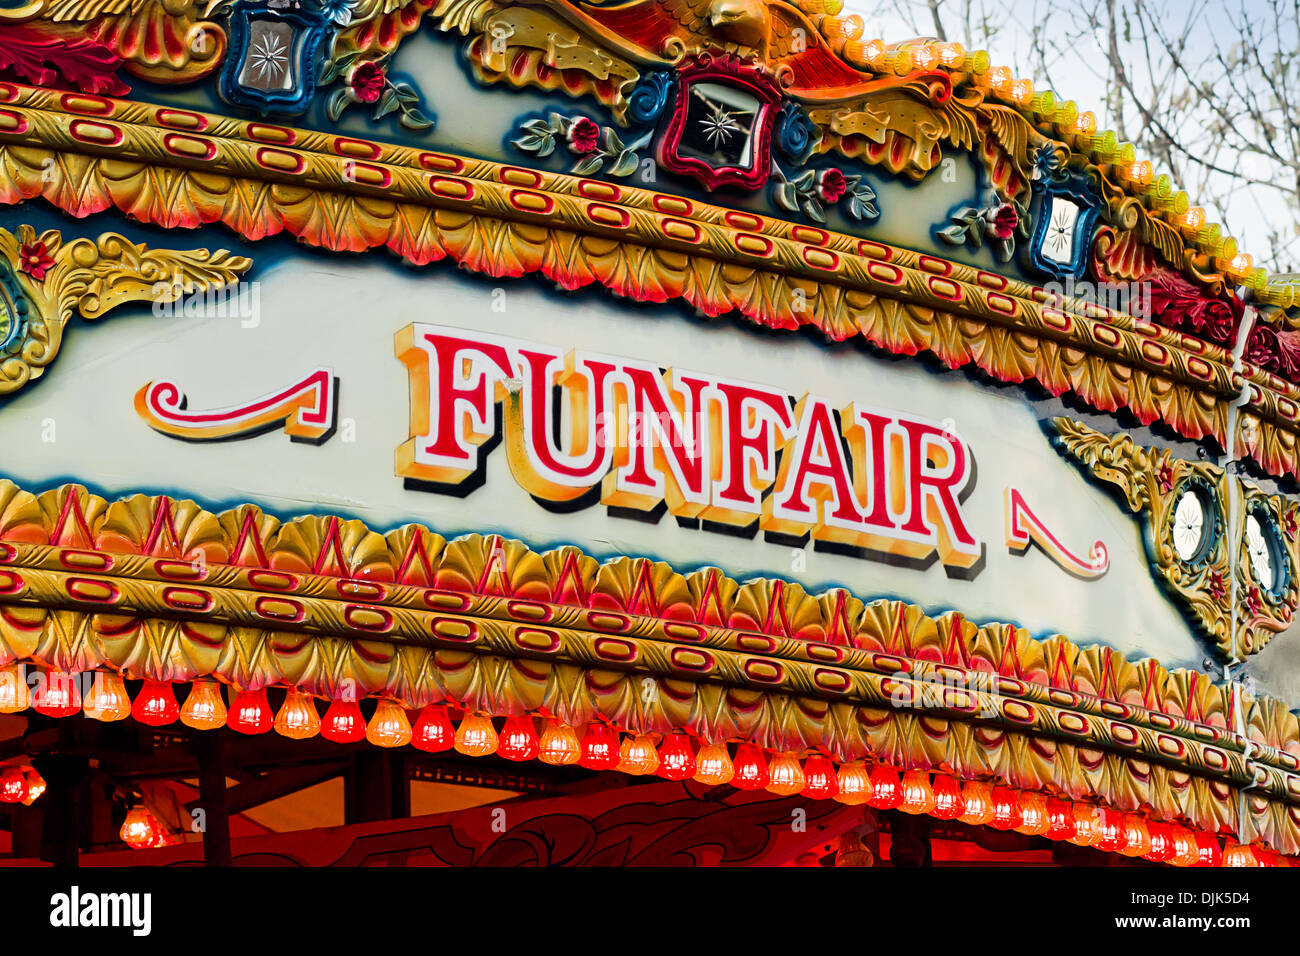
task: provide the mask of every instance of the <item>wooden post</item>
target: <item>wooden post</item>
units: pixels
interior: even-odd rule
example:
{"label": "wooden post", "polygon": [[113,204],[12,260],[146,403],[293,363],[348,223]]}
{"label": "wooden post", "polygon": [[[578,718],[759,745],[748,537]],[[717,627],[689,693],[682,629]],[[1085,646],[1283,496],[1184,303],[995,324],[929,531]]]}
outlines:
{"label": "wooden post", "polygon": [[204,861],[206,866],[231,866],[231,855],[229,823],[225,800],[226,784],[222,753],[222,736],[220,731],[208,731],[195,734],[196,755],[199,763],[200,805],[205,814],[203,835]]}
{"label": "wooden post", "polygon": [[88,763],[87,758],[48,754],[35,757],[32,763],[47,783],[47,790],[41,799],[46,803],[40,841],[40,858],[59,867],[77,867],[83,830],[82,806]]}
{"label": "wooden post", "polygon": [[349,824],[399,819],[409,816],[410,784],[404,761],[399,754],[373,748],[359,751],[353,756],[353,763],[346,776],[345,797],[345,822]]}

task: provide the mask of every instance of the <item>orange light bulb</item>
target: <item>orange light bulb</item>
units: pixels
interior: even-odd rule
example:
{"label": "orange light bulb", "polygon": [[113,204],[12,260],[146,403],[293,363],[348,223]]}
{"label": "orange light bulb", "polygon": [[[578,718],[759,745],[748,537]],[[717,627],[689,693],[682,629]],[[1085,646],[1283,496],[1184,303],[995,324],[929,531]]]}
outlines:
{"label": "orange light bulb", "polygon": [[646,734],[624,739],[620,751],[620,762],[616,769],[622,772],[639,776],[654,773],[658,767],[658,755],[652,740]]}
{"label": "orange light bulb", "polygon": [[282,705],[274,720],[273,727],[278,734],[290,739],[308,739],[320,734],[321,724],[313,698],[308,694],[297,688],[290,688]]}
{"label": "orange light bulb", "polygon": [[1014,827],[1019,833],[1034,836],[1046,834],[1051,826],[1051,822],[1047,809],[1047,802],[1044,794],[1033,792],[1020,792],[1017,798],[1017,808],[1021,821]]}
{"label": "orange light bulb", "polygon": [[797,758],[787,752],[774,755],[769,766],[770,779],[766,787],[767,791],[783,796],[790,796],[802,792],[806,783],[803,770]]}
{"label": "orange light bulb", "polygon": [[13,664],[0,670],[0,712],[5,714],[21,712],[30,706],[31,698],[23,665]]}
{"label": "orange light bulb", "polygon": [[25,776],[27,780],[27,794],[23,801],[24,805],[30,805],[44,793],[46,789],[46,783],[44,779],[34,768],[28,767],[25,771]]}
{"label": "orange light bulb", "polygon": [[1254,848],[1248,845],[1238,844],[1232,844],[1222,854],[1221,866],[1234,868],[1247,867],[1260,867],[1261,863],[1255,852]]}
{"label": "orange light bulb", "polygon": [[854,761],[840,766],[837,777],[838,791],[834,799],[847,805],[861,805],[867,803],[872,793],[871,779],[862,761]]}
{"label": "orange light bulb", "polygon": [[935,792],[931,785],[928,772],[910,771],[904,775],[901,784],[901,797],[897,809],[910,814],[929,814],[935,809]]}
{"label": "orange light bulb", "polygon": [[1150,832],[1145,820],[1139,814],[1129,814],[1124,817],[1123,828],[1126,843],[1119,849],[1123,855],[1133,857],[1143,856],[1151,851],[1152,845]]}
{"label": "orange light bulb", "polygon": [[1073,844],[1084,847],[1095,846],[1101,837],[1099,812],[1097,808],[1085,803],[1075,803],[1073,809],[1075,830],[1074,834],[1066,839]]}
{"label": "orange light bulb", "polygon": [[180,713],[181,722],[194,729],[205,730],[218,729],[226,724],[227,710],[217,683],[211,680],[197,680],[193,684]]}
{"label": "orange light bulb", "polygon": [[700,749],[696,758],[696,771],[694,777],[696,781],[709,786],[715,786],[729,783],[734,778],[734,768],[726,744],[705,744]]}
{"label": "orange light bulb", "polygon": [[964,810],[958,819],[962,822],[971,825],[986,825],[992,820],[994,811],[990,788],[988,784],[977,781],[966,781],[962,787],[962,794]]}
{"label": "orange light bulb", "polygon": [[499,739],[491,719],[483,715],[467,713],[461,720],[456,732],[454,748],[457,752],[470,756],[478,757],[490,755],[497,750]]}
{"label": "orange light bulb", "polygon": [[158,824],[152,813],[142,807],[136,807],[129,810],[120,832],[121,839],[134,849],[140,849],[152,847],[156,844],[162,829]]}
{"label": "orange light bulb", "polygon": [[366,739],[373,745],[385,748],[403,747],[410,742],[412,734],[411,726],[404,707],[398,702],[388,698],[381,698],[366,730]]}
{"label": "orange light bulb", "polygon": [[[454,734],[447,705],[443,704],[429,704],[422,709],[413,730],[412,745],[422,751],[432,753],[443,752],[454,747]],[[544,753],[541,759],[546,760]]]}
{"label": "orange light bulb", "polygon": [[104,722],[112,722],[124,719],[132,714],[133,708],[122,677],[116,671],[97,671],[83,701],[83,712],[87,717]]}
{"label": "orange light bulb", "polygon": [[1198,859],[1198,847],[1194,834],[1184,826],[1174,825],[1172,829],[1172,838],[1174,845],[1174,853],[1172,861],[1175,866],[1185,867],[1194,866]]}
{"label": "orange light bulb", "polygon": [[577,764],[581,757],[581,743],[574,728],[555,719],[549,719],[546,724],[539,745],[539,759],[545,763],[558,766]]}
{"label": "orange light bulb", "polygon": [[150,680],[146,679],[131,708],[131,714],[135,720],[149,726],[163,726],[175,722],[179,716],[179,710],[171,683]]}

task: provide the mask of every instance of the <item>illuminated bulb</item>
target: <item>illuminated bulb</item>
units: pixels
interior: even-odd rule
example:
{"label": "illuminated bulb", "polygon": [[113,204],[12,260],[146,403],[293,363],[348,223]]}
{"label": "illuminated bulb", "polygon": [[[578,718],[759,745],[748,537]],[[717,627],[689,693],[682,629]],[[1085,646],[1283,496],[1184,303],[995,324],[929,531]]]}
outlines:
{"label": "illuminated bulb", "polygon": [[965,51],[960,43],[950,42],[941,44],[938,48],[938,57],[941,64],[950,68],[959,68],[965,61]]}
{"label": "illuminated bulb", "polygon": [[1243,275],[1249,273],[1253,267],[1253,259],[1251,255],[1242,253],[1235,256],[1231,261],[1230,272],[1235,275]]}
{"label": "illuminated bulb", "polygon": [[1073,125],[1073,130],[1076,134],[1087,137],[1094,135],[1097,129],[1097,122],[1095,114],[1090,111],[1086,111],[1078,115]]}
{"label": "illuminated bulb", "polygon": [[933,785],[934,805],[932,815],[941,820],[950,820],[958,818],[964,811],[964,804],[959,783],[955,778],[942,774],[935,776]]}
{"label": "illuminated bulb", "polygon": [[298,688],[290,688],[282,705],[274,720],[273,727],[278,734],[291,739],[308,739],[320,734],[321,724],[315,704],[311,696]]}
{"label": "illuminated bulb", "polygon": [[255,691],[245,690],[237,692],[231,704],[227,717],[227,727],[241,733],[252,735],[264,733],[272,727],[273,718],[264,687]]}
{"label": "illuminated bulb", "polygon": [[87,717],[104,722],[111,722],[121,720],[132,714],[133,708],[121,675],[113,671],[95,672],[93,681],[83,699],[83,712]]}
{"label": "illuminated bulb", "polygon": [[864,44],[861,53],[861,60],[874,70],[878,70],[883,64],[887,52],[884,42],[879,39],[874,39]]}
{"label": "illuminated bulb", "polygon": [[1193,231],[1198,231],[1205,225],[1205,210],[1201,207],[1191,207],[1179,217],[1179,224],[1186,229]]}
{"label": "illuminated bulb", "polygon": [[868,803],[875,808],[886,810],[898,807],[902,798],[901,789],[898,773],[893,769],[879,765],[875,765],[870,773],[871,793]]}
{"label": "illuminated bulb", "polygon": [[494,753],[498,747],[499,739],[491,719],[483,715],[467,713],[461,720],[456,732],[454,747],[456,751],[469,756],[480,757]]}
{"label": "illuminated bulb", "polygon": [[865,28],[865,23],[861,16],[854,14],[838,20],[840,34],[847,40],[855,40],[861,37]]}
{"label": "illuminated bulb", "polygon": [[378,701],[376,709],[366,730],[366,740],[376,746],[387,748],[403,747],[410,742],[412,734],[411,726],[403,706],[393,699],[383,698]]}
{"label": "illuminated bulb", "polygon": [[1010,85],[1012,81],[1012,74],[1009,68],[1005,67],[994,67],[987,72],[986,76],[986,80],[991,88],[995,91],[1000,93],[1005,91]]}
{"label": "illuminated bulb", "polygon": [[923,44],[912,48],[910,52],[913,68],[919,70],[932,70],[938,64],[938,53],[931,44]]}
{"label": "illuminated bulb", "polygon": [[552,765],[572,765],[579,761],[581,754],[581,743],[574,728],[551,718],[547,721],[539,746],[539,758],[542,762]]}
{"label": "illuminated bulb", "polygon": [[592,721],[587,727],[581,743],[581,754],[579,765],[586,768],[596,770],[606,770],[616,768],[620,759],[619,736],[607,725],[598,721]]}
{"label": "illuminated bulb", "polygon": [[1222,867],[1260,867],[1261,863],[1253,848],[1249,845],[1235,844],[1225,850],[1222,854]]}
{"label": "illuminated bulb", "polygon": [[[447,705],[443,704],[429,704],[422,709],[413,728],[412,745],[421,751],[433,753],[449,750],[454,746],[454,734]],[[543,738],[543,747],[542,760],[548,762],[545,752],[545,738]]]}
{"label": "illuminated bulb", "polygon": [[366,733],[366,726],[358,703],[354,700],[333,699],[327,709],[320,727],[321,736],[332,742],[342,744],[354,743],[364,738]]}
{"label": "illuminated bulb", "polygon": [[648,735],[636,735],[638,736],[625,738],[620,749],[620,761],[616,769],[627,774],[641,776],[654,773],[658,767],[658,756],[653,742]]}
{"label": "illuminated bulb", "polygon": [[1047,801],[1043,794],[1032,792],[1021,792],[1017,799],[1017,807],[1020,817],[1020,823],[1014,827],[1019,832],[1026,835],[1035,836],[1047,834],[1051,824],[1047,808]]}
{"label": "illuminated bulb", "polygon": [[834,797],[838,791],[838,783],[835,770],[830,760],[822,755],[810,755],[805,761],[803,768],[805,783],[802,793],[813,799],[825,799]]}
{"label": "illuminated bulb", "polygon": [[0,770],[0,802],[7,803],[20,803],[26,799],[28,790],[27,782],[23,770],[15,765]]}
{"label": "illuminated bulb", "polygon": [[838,792],[833,799],[848,805],[859,805],[867,803],[872,791],[870,776],[861,760],[841,765],[839,769],[837,781]]}
{"label": "illuminated bulb", "polygon": [[1025,79],[1016,79],[1011,86],[1010,97],[1017,106],[1026,107],[1032,103],[1034,96],[1034,87],[1032,81]]}
{"label": "illuminated bulb", "polygon": [[1222,852],[1218,840],[1213,834],[1202,831],[1198,831],[1195,836],[1198,847],[1198,857],[1195,866],[1210,867],[1219,867],[1222,862]]}
{"label": "illuminated bulb", "polygon": [[154,846],[159,838],[162,829],[152,814],[146,809],[142,807],[136,807],[129,810],[120,832],[121,839],[134,849],[142,849]]}
{"label": "illuminated bulb", "polygon": [[770,780],[770,773],[761,749],[753,743],[742,743],[738,747],[734,764],[734,776],[731,784],[741,790],[757,790],[766,787]]}
{"label": "illuminated bulb", "polygon": [[992,792],[992,802],[993,814],[989,823],[994,829],[1005,830],[1012,829],[1020,824],[1020,815],[1016,791],[1006,787],[995,787]]}
{"label": "illuminated bulb", "polygon": [[503,758],[515,761],[534,759],[539,754],[539,742],[533,720],[530,716],[509,716],[505,720],[499,739],[497,754]]}
{"label": "illuminated bulb", "polygon": [[901,797],[897,809],[910,814],[929,814],[935,808],[935,794],[927,772],[911,771],[903,775],[901,786]]}
{"label": "illuminated bulb", "polygon": [[32,705],[38,712],[51,717],[68,717],[77,714],[81,708],[81,698],[74,675],[56,671],[48,671],[41,674],[37,687],[32,696]]}
{"label": "illuminated bulb", "polygon": [[1127,814],[1124,818],[1123,825],[1125,840],[1124,846],[1119,849],[1123,855],[1132,857],[1143,856],[1151,850],[1151,836],[1145,820],[1139,814]]}
{"label": "illuminated bulb", "polygon": [[1099,813],[1098,809],[1088,804],[1080,803],[1074,805],[1073,811],[1074,819],[1074,834],[1065,839],[1076,845],[1084,847],[1094,846],[1101,838]]}
{"label": "illuminated bulb", "polygon": [[46,789],[46,783],[43,777],[33,768],[30,767],[25,770],[25,775],[27,782],[27,794],[23,801],[24,805],[30,805],[44,793]]}
{"label": "illuminated bulb", "polygon": [[783,796],[790,796],[802,792],[806,782],[802,768],[797,758],[786,752],[775,755],[769,765],[769,782],[766,787],[767,791]]}
{"label": "illuminated bulb", "polygon": [[1169,824],[1157,822],[1153,822],[1148,825],[1150,848],[1142,857],[1153,862],[1162,863],[1171,861],[1176,851],[1171,828]]}
{"label": "illuminated bulb", "polygon": [[25,679],[24,667],[19,663],[0,669],[0,712],[5,714],[21,712],[31,705],[29,689]]}
{"label": "illuminated bulb", "polygon": [[194,729],[205,730],[218,729],[226,724],[227,710],[217,683],[211,680],[199,680],[194,682],[180,713],[181,722]]}
{"label": "illuminated bulb", "polygon": [[1195,865],[1198,857],[1198,850],[1195,838],[1191,831],[1181,825],[1173,824],[1170,828],[1170,838],[1173,850],[1169,861],[1175,866],[1184,867]]}
{"label": "illuminated bulb", "polygon": [[971,825],[985,825],[993,818],[993,806],[989,784],[976,781],[966,781],[962,787],[962,797],[964,805],[964,811],[958,819],[962,822]]}
{"label": "illuminated bulb", "polygon": [[1128,168],[1127,173],[1127,177],[1135,186],[1142,187],[1148,186],[1154,178],[1154,173],[1152,165],[1149,161],[1139,161],[1131,164]]}
{"label": "illuminated bulb", "polygon": [[1096,813],[1098,837],[1094,844],[1097,848],[1106,852],[1118,852],[1127,845],[1127,833],[1122,815],[1115,811],[1104,808],[1097,808]]}
{"label": "illuminated bulb", "polygon": [[1068,801],[1055,798],[1048,798],[1046,802],[1046,809],[1048,821],[1048,827],[1045,834],[1050,840],[1068,840],[1075,836],[1077,829],[1073,804]]}
{"label": "illuminated bulb", "polygon": [[162,726],[175,722],[179,716],[179,710],[171,683],[155,681],[146,679],[131,708],[131,714],[138,722],[151,726]]}
{"label": "illuminated bulb", "polygon": [[726,744],[704,744],[700,749],[696,757],[696,771],[694,777],[696,781],[709,786],[715,786],[729,783],[734,775],[734,768]]}
{"label": "illuminated bulb", "polygon": [[689,779],[696,773],[697,761],[687,736],[682,733],[674,733],[665,737],[660,746],[658,756],[659,764],[658,775],[669,780],[679,781]]}

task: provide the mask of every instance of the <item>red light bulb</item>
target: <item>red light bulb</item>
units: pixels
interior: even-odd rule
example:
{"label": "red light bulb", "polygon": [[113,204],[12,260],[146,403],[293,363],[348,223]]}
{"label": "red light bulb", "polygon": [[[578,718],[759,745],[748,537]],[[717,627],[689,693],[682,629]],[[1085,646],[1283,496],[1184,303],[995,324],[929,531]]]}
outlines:
{"label": "red light bulb", "polygon": [[0,802],[9,803],[20,803],[26,799],[28,790],[27,780],[22,769],[15,766],[9,766],[0,771]]}
{"label": "red light bulb", "polygon": [[805,784],[803,794],[814,799],[831,799],[838,793],[838,784],[836,771],[830,760],[822,755],[812,755],[805,759],[804,768]]}
{"label": "red light bulb", "polygon": [[996,829],[1007,830],[1020,825],[1021,821],[1016,792],[1010,788],[1002,787],[995,787],[992,793],[993,815],[990,825]]}
{"label": "red light bulb", "polygon": [[959,783],[955,778],[941,774],[937,774],[933,782],[934,802],[933,816],[942,820],[951,820],[961,816],[965,807]]}
{"label": "red light bulb", "polygon": [[448,708],[445,704],[429,704],[422,709],[413,730],[412,745],[421,751],[433,753],[449,750],[454,746],[454,731],[450,720]]}
{"label": "red light bulb", "polygon": [[1222,853],[1218,839],[1215,835],[1204,831],[1197,831],[1196,836],[1196,841],[1198,848],[1198,859],[1195,866],[1218,867],[1222,865]]}
{"label": "red light bulb", "polygon": [[151,726],[161,726],[175,722],[179,717],[179,709],[171,683],[149,680],[145,680],[144,685],[137,695],[131,707],[131,714],[138,722]]}
{"label": "red light bulb", "polygon": [[1152,822],[1148,824],[1150,844],[1150,850],[1142,855],[1145,859],[1159,863],[1167,862],[1173,859],[1176,850],[1171,827],[1168,823]]}
{"label": "red light bulb", "polygon": [[1098,838],[1094,845],[1099,849],[1108,852],[1117,852],[1127,845],[1127,833],[1122,816],[1116,811],[1098,807],[1096,811]]}
{"label": "red light bulb", "polygon": [[82,702],[75,675],[56,671],[46,671],[40,675],[39,683],[32,697],[33,706],[38,712],[51,717],[67,717],[75,715],[81,710]]}
{"label": "red light bulb", "polygon": [[266,688],[255,690],[244,690],[237,693],[229,709],[227,717],[227,727],[241,733],[252,735],[266,733],[273,725],[273,715],[267,699]]}
{"label": "red light bulb", "polygon": [[868,804],[878,809],[887,810],[897,808],[901,802],[902,796],[900,780],[897,772],[891,768],[877,764],[873,768],[870,776],[872,792],[868,800]]}
{"label": "red light bulb", "polygon": [[497,752],[500,756],[513,761],[522,761],[536,758],[539,752],[539,742],[532,717],[527,716],[510,716],[505,719],[504,726],[499,736]]}
{"label": "red light bulb", "polygon": [[1068,840],[1075,836],[1077,830],[1074,806],[1070,801],[1054,798],[1048,798],[1047,802],[1048,828],[1045,835],[1051,840]]}
{"label": "red light bulb", "polygon": [[354,743],[365,738],[366,725],[358,703],[354,700],[335,699],[331,702],[321,723],[321,736],[330,741],[341,744]]}
{"label": "red light bulb", "polygon": [[750,743],[739,744],[734,762],[734,774],[731,784],[741,790],[758,790],[766,787],[770,781],[770,773],[761,749],[757,745]]}
{"label": "red light bulb", "polygon": [[659,749],[659,762],[658,775],[669,780],[680,781],[692,777],[696,771],[696,758],[687,736],[682,733],[673,733],[664,738]]}
{"label": "red light bulb", "polygon": [[618,766],[621,758],[618,735],[608,726],[598,721],[592,721],[587,727],[581,746],[580,766],[595,770],[611,770]]}

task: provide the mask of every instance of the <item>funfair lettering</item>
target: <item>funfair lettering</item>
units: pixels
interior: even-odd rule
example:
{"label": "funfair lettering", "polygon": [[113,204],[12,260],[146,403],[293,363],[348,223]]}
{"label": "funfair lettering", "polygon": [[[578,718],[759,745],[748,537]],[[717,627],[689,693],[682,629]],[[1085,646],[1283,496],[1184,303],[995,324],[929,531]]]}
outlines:
{"label": "funfair lettering", "polygon": [[488,444],[500,436],[513,478],[537,500],[577,506],[598,500],[607,507],[651,513],[663,506],[674,516],[777,536],[818,541],[923,561],[934,553],[948,567],[971,568],[983,553],[961,506],[974,472],[971,452],[961,437],[938,422],[852,403],[838,409],[812,392],[797,397],[763,385],[580,350],[565,350],[489,333],[416,323],[396,334],[396,353],[409,371],[411,402],[410,439],[398,448],[396,470],[414,487],[461,494],[480,481]]}

